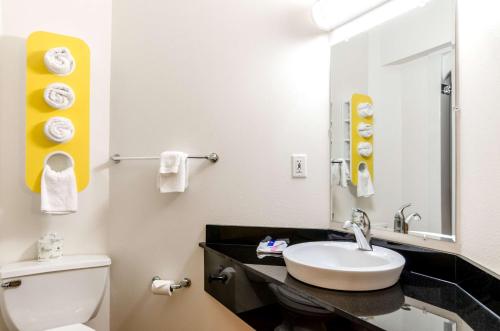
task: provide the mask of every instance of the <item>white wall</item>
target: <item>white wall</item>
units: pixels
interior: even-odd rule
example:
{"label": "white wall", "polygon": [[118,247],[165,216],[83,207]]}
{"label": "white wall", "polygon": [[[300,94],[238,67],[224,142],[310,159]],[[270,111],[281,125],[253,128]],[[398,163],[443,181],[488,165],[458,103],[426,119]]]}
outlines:
{"label": "white wall", "polygon": [[[326,35],[320,34],[309,18],[313,0],[240,1],[231,0],[169,1],[127,0],[114,2],[113,15],[112,94],[112,152],[127,155],[154,155],[169,148],[195,153],[218,152],[222,160],[213,165],[205,161],[191,161],[190,189],[184,194],[159,194],[155,187],[155,174],[159,164],[153,161],[130,161],[114,166],[111,171],[110,251],[114,262],[112,273],[112,330],[226,330],[245,329],[242,323],[203,291],[203,250],[196,245],[204,239],[205,223],[313,227],[327,228],[329,220],[328,113],[329,49]],[[171,278],[192,277],[194,286],[171,298],[152,296],[147,288],[155,274]],[[309,157],[308,179],[291,179],[291,153],[307,153]]]}
{"label": "white wall", "polygon": [[[385,65],[391,63],[407,60],[424,51],[435,49],[450,44],[450,36],[454,37],[454,30],[455,18],[452,14],[455,9],[454,0],[434,0],[429,2],[425,6],[415,8],[415,9],[380,26],[382,31],[381,36],[381,64]],[[425,21],[425,27],[421,24]]]}
{"label": "white wall", "polygon": [[[21,0],[2,0],[1,20],[3,24],[3,33],[0,37],[0,226],[0,264],[19,260],[35,258],[35,241],[47,231],[56,231],[65,238],[65,254],[88,253],[105,253],[107,249],[106,241],[107,221],[106,211],[108,203],[108,169],[104,166],[109,156],[109,106],[110,84],[111,0],[74,0],[70,1],[52,0],[39,1]],[[30,33],[39,30],[48,31],[80,37],[89,44],[91,51],[91,95],[91,181],[87,189],[79,195],[79,212],[74,215],[54,217],[42,215],[39,210],[39,195],[30,192],[24,183],[24,149],[25,131],[24,127],[25,101],[25,40]]]}
{"label": "white wall", "polygon": [[500,2],[488,0],[469,1],[460,0],[458,6],[459,104],[461,110],[459,116],[459,171],[460,183],[459,216],[461,220],[460,242],[462,253],[475,261],[490,268],[500,274],[500,223],[498,215],[500,215],[500,155],[497,144],[500,121],[500,108],[495,104],[500,94],[500,72],[497,67],[500,62],[500,21],[496,15],[500,9]]}
{"label": "white wall", "polygon": [[[438,53],[421,57],[400,65],[401,77],[402,120],[400,125],[402,130],[401,138],[403,149],[400,163],[403,174],[401,184],[402,199],[400,205],[411,201],[412,206],[407,209],[407,215],[412,212],[418,212],[422,217],[421,221],[411,223],[410,228],[414,231],[425,231],[435,233],[442,233],[442,223],[446,221],[449,226],[450,219],[442,220],[442,206],[441,147],[441,85],[442,69],[441,64],[442,54]],[[388,223],[392,224],[392,218]],[[452,233],[443,233],[449,235]]]}

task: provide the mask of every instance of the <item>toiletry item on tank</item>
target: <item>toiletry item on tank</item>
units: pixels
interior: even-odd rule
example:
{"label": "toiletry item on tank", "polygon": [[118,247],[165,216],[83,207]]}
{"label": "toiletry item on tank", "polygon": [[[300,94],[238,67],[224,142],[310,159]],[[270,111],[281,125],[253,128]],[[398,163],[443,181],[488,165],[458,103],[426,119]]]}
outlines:
{"label": "toiletry item on tank", "polygon": [[38,261],[47,261],[51,259],[55,259],[61,257],[63,254],[63,247],[64,239],[56,233],[49,233],[41,237],[38,241]]}

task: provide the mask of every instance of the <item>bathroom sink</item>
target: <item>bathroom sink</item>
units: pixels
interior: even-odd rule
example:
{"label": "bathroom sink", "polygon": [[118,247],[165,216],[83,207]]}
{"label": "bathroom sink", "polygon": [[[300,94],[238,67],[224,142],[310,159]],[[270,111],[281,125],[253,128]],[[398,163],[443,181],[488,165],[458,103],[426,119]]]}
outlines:
{"label": "bathroom sink", "polygon": [[295,278],[308,284],[329,289],[349,291],[365,291],[382,289],[392,286],[398,281],[406,260],[397,252],[381,247],[373,246],[373,251],[363,251],[358,249],[358,244],[351,242],[343,242],[327,241],[325,242],[310,242],[293,245],[285,249],[283,254],[288,273]]}

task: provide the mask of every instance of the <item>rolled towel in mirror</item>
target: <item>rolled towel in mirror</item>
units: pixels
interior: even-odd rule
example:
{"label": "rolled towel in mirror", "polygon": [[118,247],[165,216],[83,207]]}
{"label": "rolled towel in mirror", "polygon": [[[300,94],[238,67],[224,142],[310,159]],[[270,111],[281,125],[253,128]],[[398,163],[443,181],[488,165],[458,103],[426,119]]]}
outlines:
{"label": "rolled towel in mirror", "polygon": [[358,154],[363,157],[369,157],[371,156],[373,151],[372,146],[372,144],[368,142],[362,142],[358,144]]}
{"label": "rolled towel in mirror", "polygon": [[73,138],[75,130],[72,122],[70,119],[63,117],[53,117],[46,121],[44,128],[44,132],[47,138],[52,141],[58,143],[64,143],[69,141]]}
{"label": "rolled towel in mirror", "polygon": [[373,108],[371,104],[369,103],[359,103],[357,107],[358,115],[364,118],[372,117],[373,115]]}
{"label": "rolled towel in mirror", "polygon": [[71,88],[67,85],[63,83],[54,83],[47,86],[44,91],[44,99],[47,104],[51,107],[57,109],[65,109],[69,108],[74,104],[75,98],[75,94]]}
{"label": "rolled towel in mirror", "polygon": [[358,124],[357,129],[359,135],[364,138],[368,138],[372,136],[373,134],[373,130],[372,125],[367,123],[362,122]]}
{"label": "rolled towel in mirror", "polygon": [[64,47],[57,47],[48,50],[45,54],[44,59],[44,63],[47,69],[52,73],[57,75],[64,76],[71,74],[75,68],[75,61],[71,53],[68,48]]}

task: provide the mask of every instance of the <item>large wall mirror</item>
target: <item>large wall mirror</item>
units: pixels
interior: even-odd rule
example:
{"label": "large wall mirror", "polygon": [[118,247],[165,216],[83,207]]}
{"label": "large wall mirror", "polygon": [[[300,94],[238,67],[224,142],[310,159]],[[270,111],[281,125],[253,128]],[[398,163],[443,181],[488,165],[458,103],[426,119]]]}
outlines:
{"label": "large wall mirror", "polygon": [[331,212],[333,222],[343,223],[352,218],[351,211],[354,206],[365,210],[371,218],[372,228],[403,233],[433,239],[455,241],[455,137],[454,90],[455,68],[455,22],[456,4],[454,0],[430,0],[424,5],[344,41],[333,45],[331,49],[331,171]]}

